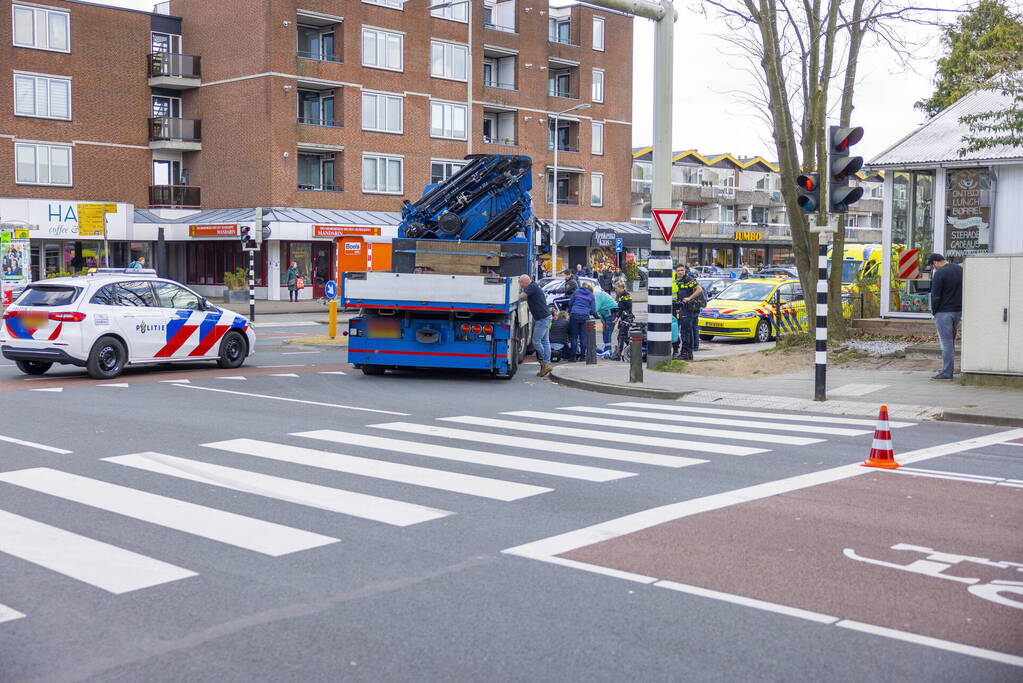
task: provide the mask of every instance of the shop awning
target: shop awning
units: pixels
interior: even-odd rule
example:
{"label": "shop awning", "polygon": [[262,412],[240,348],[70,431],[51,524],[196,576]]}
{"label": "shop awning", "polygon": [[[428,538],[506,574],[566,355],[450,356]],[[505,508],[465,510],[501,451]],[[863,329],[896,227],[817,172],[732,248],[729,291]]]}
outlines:
{"label": "shop awning", "polygon": [[[391,212],[269,207],[265,217],[266,222],[301,223],[309,223],[333,225],[375,226],[396,226],[400,222],[401,212]],[[134,213],[134,223],[177,224],[208,224],[250,222],[254,215],[254,208],[242,208],[238,209],[218,209],[201,211],[171,218],[158,216],[150,210],[136,209]]]}
{"label": "shop awning", "polygon": [[596,231],[614,231],[623,241],[624,247],[641,248],[649,248],[650,240],[650,229],[629,223],[621,222],[559,220],[558,224],[560,233],[559,246],[592,246],[591,236]]}

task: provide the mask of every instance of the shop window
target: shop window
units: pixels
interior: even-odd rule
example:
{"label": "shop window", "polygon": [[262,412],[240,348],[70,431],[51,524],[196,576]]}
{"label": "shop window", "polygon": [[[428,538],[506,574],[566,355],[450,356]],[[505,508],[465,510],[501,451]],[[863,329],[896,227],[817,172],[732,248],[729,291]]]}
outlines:
{"label": "shop window", "polygon": [[[244,252],[238,240],[188,243],[186,252],[188,267],[186,274],[186,284],[219,286],[224,284],[224,273],[229,272],[234,273],[240,268],[247,272],[249,261],[249,252]],[[263,252],[258,252],[255,259],[255,282],[257,286],[265,286],[265,258]]]}
{"label": "shop window", "polygon": [[893,176],[891,247],[892,251],[889,296],[889,312],[926,313],[930,312],[930,273],[925,270],[927,257],[933,252],[933,214],[934,178],[932,172],[895,172]]}

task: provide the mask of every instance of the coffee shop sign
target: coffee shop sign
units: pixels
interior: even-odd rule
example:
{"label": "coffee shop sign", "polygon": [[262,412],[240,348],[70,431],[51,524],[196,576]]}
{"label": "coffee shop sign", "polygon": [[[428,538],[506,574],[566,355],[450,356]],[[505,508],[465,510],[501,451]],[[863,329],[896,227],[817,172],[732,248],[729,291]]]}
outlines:
{"label": "coffee shop sign", "polygon": [[[29,226],[32,237],[76,237],[79,233],[78,204],[73,202],[59,202],[43,200],[0,200],[0,219],[7,221],[15,221]],[[117,204],[118,212],[108,216],[108,228],[119,227],[123,229],[129,205]]]}

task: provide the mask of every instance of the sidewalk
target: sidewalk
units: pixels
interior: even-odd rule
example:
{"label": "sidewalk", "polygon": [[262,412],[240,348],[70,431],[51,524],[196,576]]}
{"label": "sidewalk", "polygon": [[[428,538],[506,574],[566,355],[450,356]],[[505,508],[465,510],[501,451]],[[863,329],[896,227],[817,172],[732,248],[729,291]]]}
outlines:
{"label": "sidewalk", "polygon": [[[326,316],[329,308],[318,300],[302,300],[297,302],[256,300],[255,305],[256,314],[316,313],[322,313]],[[211,297],[207,299],[212,303],[244,315],[248,313],[249,307],[249,301],[225,304],[222,297]]]}
{"label": "sidewalk", "polygon": [[812,366],[803,372],[752,378],[703,377],[644,369],[644,383],[629,383],[629,364],[604,360],[596,365],[570,364],[556,366],[551,375],[552,381],[576,388],[618,395],[672,400],[681,398],[706,404],[818,412],[845,415],[877,416],[879,405],[886,404],[893,419],[942,420],[998,425],[1023,426],[1023,391],[997,388],[983,388],[930,379],[934,372],[828,369],[829,400],[823,403],[813,401],[814,375]]}

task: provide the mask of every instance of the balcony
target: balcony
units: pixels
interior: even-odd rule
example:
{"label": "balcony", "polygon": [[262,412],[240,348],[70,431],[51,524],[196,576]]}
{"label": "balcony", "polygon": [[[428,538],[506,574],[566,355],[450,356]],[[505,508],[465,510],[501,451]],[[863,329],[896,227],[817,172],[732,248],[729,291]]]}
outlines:
{"label": "balcony", "polygon": [[149,149],[160,150],[201,151],[201,120],[189,118],[155,117],[149,119]]}
{"label": "balcony", "polygon": [[[562,142],[557,145],[557,151],[561,152],[565,152],[578,153],[580,148],[566,142]],[[552,142],[548,142],[547,149],[551,151],[555,150],[555,146]]]}
{"label": "balcony", "polygon": [[297,123],[301,125],[306,125],[333,128],[341,128],[344,126],[341,123],[331,119],[320,117],[307,117],[299,116],[297,119]]}
{"label": "balcony", "polygon": [[148,55],[148,64],[149,86],[177,90],[181,90],[199,87],[201,83],[201,57],[196,55],[172,53],[154,53]]}
{"label": "balcony", "polygon": [[496,88],[506,90],[517,91],[517,86],[513,83],[504,83],[493,79],[489,79],[484,76],[483,83],[484,87]]}
{"label": "balcony", "polygon": [[167,208],[200,209],[200,187],[196,186],[176,185],[150,185],[149,190],[149,208]]}
{"label": "balcony", "polygon": [[344,64],[342,57],[331,53],[327,53],[320,51],[309,51],[297,50],[297,57],[301,59],[338,64]]}
{"label": "balcony", "polygon": [[488,144],[508,146],[517,146],[517,142],[513,137],[503,136],[496,136],[482,135],[482,141],[484,144]]}
{"label": "balcony", "polygon": [[307,184],[299,183],[296,189],[303,191],[326,192],[342,192],[342,186],[333,184]]}

